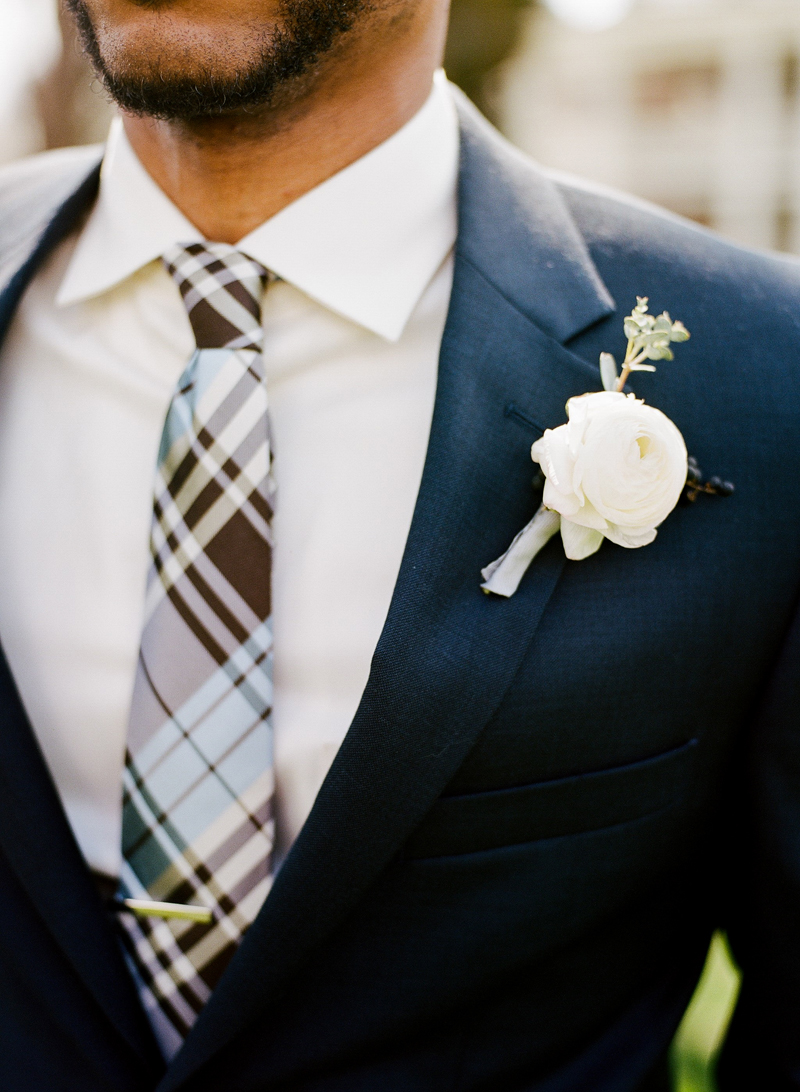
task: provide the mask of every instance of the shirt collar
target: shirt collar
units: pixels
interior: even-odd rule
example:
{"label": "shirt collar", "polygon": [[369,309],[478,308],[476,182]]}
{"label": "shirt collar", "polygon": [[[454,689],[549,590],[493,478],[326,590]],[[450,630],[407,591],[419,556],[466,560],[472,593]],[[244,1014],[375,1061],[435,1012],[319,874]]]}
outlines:
{"label": "shirt collar", "polygon": [[[387,339],[396,341],[429,281],[453,247],[456,236],[456,196],[459,134],[455,107],[443,72],[439,71],[427,102],[408,123],[377,147],[291,204],[240,241],[239,248],[322,304]],[[120,120],[114,121],[103,163],[99,198],[79,238],[57,296],[58,306],[69,305],[105,292],[156,259],[176,243],[202,242],[202,235],[173,204],[141,165],[126,137]]]}

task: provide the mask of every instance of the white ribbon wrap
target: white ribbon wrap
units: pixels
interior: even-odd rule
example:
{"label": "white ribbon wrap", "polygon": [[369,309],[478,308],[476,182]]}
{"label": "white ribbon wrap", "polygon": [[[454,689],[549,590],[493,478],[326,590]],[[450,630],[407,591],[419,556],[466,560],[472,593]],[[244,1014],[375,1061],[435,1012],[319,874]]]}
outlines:
{"label": "white ribbon wrap", "polygon": [[561,519],[559,513],[545,508],[541,506],[531,521],[514,539],[508,550],[499,558],[483,569],[481,573],[485,581],[481,586],[486,593],[491,593],[510,598],[516,591],[522,578],[536,555],[559,530]]}

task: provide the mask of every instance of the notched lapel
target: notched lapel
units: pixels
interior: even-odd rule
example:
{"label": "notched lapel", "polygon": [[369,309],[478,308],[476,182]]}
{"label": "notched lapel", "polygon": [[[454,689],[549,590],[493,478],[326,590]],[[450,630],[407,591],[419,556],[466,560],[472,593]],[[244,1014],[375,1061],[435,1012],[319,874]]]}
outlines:
{"label": "notched lapel", "polygon": [[[485,273],[498,290],[546,334],[563,343],[615,311],[615,304],[590,257],[589,250],[558,189],[548,177],[490,126],[460,91],[454,88],[460,121],[462,147],[461,198],[459,214],[459,251]],[[472,178],[481,182],[473,187]]]}
{"label": "notched lapel", "polygon": [[[536,174],[536,186],[550,196],[548,233],[557,237],[556,218],[566,217],[565,263],[573,270],[569,303],[560,301],[570,275],[559,265],[549,283],[546,262],[537,276],[535,305],[510,275],[508,255],[496,249],[531,226],[524,220],[492,233],[499,209],[520,217],[519,204],[503,193],[503,153],[488,145],[467,114],[462,169],[461,222],[451,305],[441,351],[435,411],[423,478],[396,588],[360,707],[311,812],[259,916],[157,1092],[174,1092],[277,997],[295,969],[326,939],[386,867],[434,803],[501,702],[528,647],[564,566],[563,552],[555,541],[541,553],[512,600],[487,597],[480,590],[480,569],[504,550],[536,508],[530,447],[533,436],[506,410],[513,403],[542,428],[562,423],[568,397],[599,386],[599,372],[564,349],[552,333],[532,321],[530,312],[545,313],[552,298],[559,335],[569,337],[608,314],[613,308],[556,193]],[[526,262],[528,242],[514,244]],[[545,247],[541,241],[531,250],[538,261]],[[486,188],[494,190],[487,206]]]}

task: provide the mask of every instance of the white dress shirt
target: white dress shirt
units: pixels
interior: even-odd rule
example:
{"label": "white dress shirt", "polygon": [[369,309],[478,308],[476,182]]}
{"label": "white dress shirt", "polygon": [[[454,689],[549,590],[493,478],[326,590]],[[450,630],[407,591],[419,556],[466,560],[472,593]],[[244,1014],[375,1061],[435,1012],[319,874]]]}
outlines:
{"label": "white dress shirt", "polygon": [[[275,772],[280,852],[294,840],[355,714],[393,591],[418,490],[430,427],[440,343],[449,302],[456,223],[458,123],[444,75],[438,72],[429,100],[405,126],[377,148],[287,207],[240,242],[238,247],[283,278],[265,293],[263,321],[278,493],[273,570]],[[59,246],[26,292],[0,356],[0,639],[78,842],[90,866],[114,876],[119,866],[123,754],[141,626],[156,455],[168,403],[195,344],[182,302],[159,257],[174,244],[203,238],[162,192],[138,161],[117,121],[105,153],[99,199],[82,229]]]}

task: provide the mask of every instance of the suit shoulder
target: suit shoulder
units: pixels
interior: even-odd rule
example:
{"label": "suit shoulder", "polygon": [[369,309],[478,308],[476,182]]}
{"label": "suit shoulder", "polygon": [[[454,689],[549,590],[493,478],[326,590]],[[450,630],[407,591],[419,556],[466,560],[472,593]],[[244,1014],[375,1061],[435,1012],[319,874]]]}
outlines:
{"label": "suit shoulder", "polygon": [[0,217],[6,218],[11,208],[23,204],[33,205],[39,203],[56,204],[59,196],[67,197],[100,162],[103,150],[101,145],[88,146],[50,150],[0,167]]}
{"label": "suit shoulder", "polygon": [[0,253],[6,253],[15,243],[40,229],[98,166],[102,157],[101,145],[53,150],[29,157],[0,168]]}
{"label": "suit shoulder", "polygon": [[614,281],[614,269],[624,262],[629,268],[652,271],[656,276],[678,277],[697,291],[733,293],[742,304],[791,301],[793,312],[797,312],[800,287],[800,260],[793,256],[764,251],[737,244],[696,223],[644,200],[557,172],[548,172],[568,206],[599,269]]}
{"label": "suit shoulder", "polygon": [[[691,363],[692,374],[704,374],[707,385],[725,394],[732,406],[739,403],[742,391],[752,387],[754,361],[769,345],[770,367],[759,371],[760,397],[768,403],[773,414],[788,403],[795,407],[800,393],[800,375],[796,349],[800,335],[800,259],[738,245],[701,226],[644,201],[566,176],[550,175],[584,239],[595,266],[618,306],[617,315],[629,312],[637,296],[649,296],[654,314],[665,309],[684,322],[696,337],[680,355],[681,364]],[[593,360],[600,349],[589,334],[585,353]],[[684,373],[680,366],[671,373],[677,379]]]}
{"label": "suit shoulder", "polygon": [[54,150],[24,159],[0,168],[0,270],[13,269],[27,256],[35,242],[57,211],[96,172],[102,157],[101,145]]}

